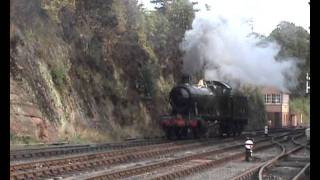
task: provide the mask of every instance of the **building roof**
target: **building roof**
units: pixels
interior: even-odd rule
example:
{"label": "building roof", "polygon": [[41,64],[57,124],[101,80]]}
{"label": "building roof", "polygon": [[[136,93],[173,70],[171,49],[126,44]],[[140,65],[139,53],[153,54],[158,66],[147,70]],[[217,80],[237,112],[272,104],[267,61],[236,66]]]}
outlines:
{"label": "building roof", "polygon": [[279,90],[281,89],[274,86],[265,86],[261,88],[261,92],[264,94],[280,93],[286,94],[290,94],[291,93],[287,90]]}

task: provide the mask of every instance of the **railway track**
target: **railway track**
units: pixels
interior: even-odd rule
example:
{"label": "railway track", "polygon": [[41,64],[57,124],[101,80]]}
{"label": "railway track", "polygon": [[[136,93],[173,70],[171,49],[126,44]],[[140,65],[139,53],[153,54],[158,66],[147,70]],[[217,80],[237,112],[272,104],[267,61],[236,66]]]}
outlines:
{"label": "railway track", "polygon": [[[310,159],[305,157],[306,156],[295,156],[294,154],[306,148],[306,144],[302,144],[297,142],[293,136],[292,141],[292,142],[297,146],[292,149],[288,150],[285,146],[282,145],[283,151],[283,153],[274,159],[275,160],[270,161],[260,168],[259,173],[259,180],[268,179],[298,179],[298,178],[303,176],[305,171],[309,168],[310,164]],[[283,171],[287,171],[284,174]]]}
{"label": "railway track", "polygon": [[[193,174],[202,171],[206,169],[215,167],[225,163],[226,162],[244,157],[244,153],[242,151],[244,143],[240,142],[235,145],[230,145],[226,147],[207,151],[175,158],[171,158],[157,162],[148,164],[143,166],[126,168],[126,169],[96,173],[90,176],[80,176],[81,179],[121,179],[130,177],[130,179],[141,179],[145,178],[150,179],[170,179],[179,178]],[[270,140],[267,138],[262,138],[256,142],[261,145],[256,149],[261,149],[266,148],[273,145],[272,143],[266,142]],[[79,178],[79,177],[71,178],[69,179],[75,179]],[[162,174],[161,175],[161,171],[166,173]],[[279,139],[285,135],[278,137]],[[234,153],[230,156],[230,152]],[[146,178],[143,176],[147,174]],[[168,173],[168,171],[172,171]],[[150,176],[148,174],[152,174]]]}
{"label": "railway track", "polygon": [[160,144],[144,146],[135,147],[118,150],[111,151],[99,153],[93,153],[68,157],[60,158],[48,159],[40,161],[34,161],[26,163],[12,163],[10,167],[11,177],[14,179],[25,179],[34,177],[38,177],[51,176],[58,175],[64,173],[77,172],[75,171],[85,170],[102,166],[107,166],[139,160],[145,158],[150,158],[180,151],[196,148],[207,146],[218,141],[223,142],[231,142],[235,139],[227,139],[222,141],[215,139],[207,141],[192,140],[180,142],[172,142]]}
{"label": "railway track", "polygon": [[[168,143],[164,144],[133,148],[128,148],[124,150],[113,151],[102,153],[97,153],[77,156],[73,157],[48,160],[40,161],[35,161],[27,163],[23,163],[11,164],[10,169],[12,177],[16,179],[21,179],[34,177],[49,176],[56,175],[63,172],[64,173],[75,171],[82,169],[86,169],[91,168],[102,165],[107,166],[113,164],[117,164],[155,156],[164,154],[177,152],[182,150],[195,148],[208,145],[217,142],[216,141],[211,141],[185,144],[179,143]],[[230,140],[225,140],[225,142],[234,141],[233,139],[228,139]],[[59,172],[52,172],[57,171]]]}
{"label": "railway track", "polygon": [[158,144],[168,142],[168,140],[167,140],[159,138],[158,139],[154,139],[140,140],[131,141],[115,143],[96,144],[76,145],[70,145],[54,146],[44,147],[32,148],[12,150],[10,152],[10,161],[21,161],[33,159],[38,158],[43,158],[56,157],[60,155],[63,156],[73,154],[78,154],[92,152],[96,152],[109,150],[120,149],[130,147],[150,145],[154,144]]}
{"label": "railway track", "polygon": [[[120,164],[134,162],[143,159],[158,158],[182,151],[199,148],[212,145],[213,144],[218,144],[218,140],[214,140],[197,140],[197,142],[191,140],[187,140],[179,142],[153,143],[145,145],[132,143],[128,146],[118,145],[119,150],[112,150],[105,152],[97,152],[80,155],[69,156],[60,158],[54,158],[37,161],[33,161],[26,163],[11,163],[10,168],[10,179],[35,179],[49,177],[55,177],[65,175],[65,177],[72,176],[72,174],[79,172],[101,170],[102,167],[108,168]],[[188,160],[188,158],[170,161],[169,163],[182,162]],[[236,141],[233,139],[227,139],[223,141],[219,140],[219,143]],[[193,155],[192,158],[201,158],[201,155]],[[241,145],[239,143],[238,147],[242,146],[242,142]],[[153,168],[158,167],[155,164]],[[121,177],[123,173],[119,172]],[[238,139],[244,139],[242,137]]]}
{"label": "railway track", "polygon": [[[39,158],[46,158],[62,156],[70,155],[75,154],[82,154],[92,152],[98,152],[117,149],[121,149],[129,147],[141,146],[148,145],[164,143],[169,141],[165,139],[159,138],[153,139],[140,139],[122,142],[114,143],[96,144],[74,145],[69,145],[65,143],[61,145],[58,144],[54,145],[50,145],[43,147],[30,147],[21,149],[10,150],[10,161],[22,161],[33,160]],[[278,132],[283,132],[288,130],[280,129],[274,129],[269,131],[274,133]],[[263,129],[258,131],[254,132],[256,134],[263,134]],[[253,132],[247,132],[248,134],[252,134]]]}
{"label": "railway track", "polygon": [[[260,163],[257,165],[249,169],[233,178],[231,179],[234,180],[257,179],[261,180],[266,179],[293,179],[297,180],[299,178],[304,177],[305,172],[309,169],[310,163],[308,163],[310,159],[286,159],[290,162],[288,163],[295,162],[294,164],[300,164],[296,162],[303,160],[301,161],[303,162],[299,162],[304,164],[304,166],[300,167],[300,171],[295,170],[295,175],[293,175],[288,171],[287,171],[280,177],[273,176],[272,174],[269,174],[271,168],[274,167],[281,162],[294,153],[304,148],[308,148],[309,147],[304,144],[302,144],[296,141],[297,137],[298,138],[304,137],[304,134],[300,134],[291,138],[291,145],[293,142],[294,146],[294,147],[287,148],[286,149],[285,144],[278,142],[273,139],[271,140],[281,149],[281,153],[275,157],[268,161],[264,163]],[[286,177],[284,176],[289,176],[291,175],[293,177]],[[289,164],[285,162],[284,164],[288,165]]]}

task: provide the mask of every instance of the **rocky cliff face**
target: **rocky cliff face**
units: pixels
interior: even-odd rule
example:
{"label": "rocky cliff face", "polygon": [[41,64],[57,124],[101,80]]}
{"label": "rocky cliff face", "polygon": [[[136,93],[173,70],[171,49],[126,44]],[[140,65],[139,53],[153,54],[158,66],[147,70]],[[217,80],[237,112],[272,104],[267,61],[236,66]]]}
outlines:
{"label": "rocky cliff face", "polygon": [[135,19],[130,19],[138,16],[138,12],[133,7],[133,1],[97,0],[60,1],[56,0],[11,0],[10,6],[10,134],[12,143],[45,141],[50,142],[62,140],[67,140],[75,142],[100,141],[111,139],[140,136],[158,135],[162,134],[157,125],[157,117],[161,114],[167,113],[167,93],[175,82],[175,77],[167,69],[173,69],[178,60],[174,60],[167,64],[160,64],[158,56],[149,45],[142,28]]}

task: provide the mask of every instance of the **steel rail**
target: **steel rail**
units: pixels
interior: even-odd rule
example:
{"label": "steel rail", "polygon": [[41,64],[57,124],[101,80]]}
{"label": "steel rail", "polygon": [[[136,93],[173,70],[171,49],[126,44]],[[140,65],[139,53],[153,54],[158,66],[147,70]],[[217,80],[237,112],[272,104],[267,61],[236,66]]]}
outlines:
{"label": "steel rail", "polygon": [[[303,175],[304,176],[306,171],[310,168],[310,162],[308,163],[294,176],[292,180],[296,180],[303,179]],[[306,149],[310,149],[310,148],[306,142],[306,144],[302,144],[296,141],[294,136],[292,139],[292,140],[295,144],[304,146]]]}
{"label": "steel rail", "polygon": [[[23,149],[16,149],[10,151],[10,161],[22,161],[32,160],[36,158],[47,158],[55,156],[64,155],[79,154],[83,153],[94,152],[124,148],[130,147],[147,145],[164,143],[169,141],[165,139],[157,138],[153,138],[149,139],[134,139],[131,141],[118,142],[114,143],[94,144],[86,144],[80,145],[82,144],[58,145],[50,145],[46,147],[34,147]],[[270,133],[276,133],[289,131],[293,129],[276,129],[274,130],[270,130]],[[263,132],[257,131],[248,131],[247,133],[257,132],[253,135],[263,134]],[[188,140],[181,140],[184,141],[190,141]],[[201,141],[201,139],[199,139],[196,140]],[[180,142],[179,140],[174,142]]]}
{"label": "steel rail", "polygon": [[[97,174],[92,176],[86,179],[114,179],[130,177],[130,176],[137,175],[152,171],[163,167],[172,166],[175,164],[180,164],[184,162],[189,161],[193,159],[197,159],[213,155],[220,153],[224,153],[227,150],[231,150],[241,148],[243,144],[234,145],[224,148],[207,152],[187,156],[175,159],[149,165],[140,167],[134,168],[113,172]],[[206,169],[211,168],[229,161],[240,158],[244,157],[244,153],[242,152],[233,155],[206,163],[196,166],[185,169],[154,178],[157,179],[169,179],[186,176]],[[263,149],[273,145],[274,144],[269,144],[261,146],[254,148],[257,150]],[[263,139],[265,140],[257,141],[256,143],[264,142],[270,139]],[[280,138],[286,135],[282,135],[282,136],[276,138]],[[284,140],[287,141],[289,140]]]}
{"label": "steel rail", "polygon": [[304,174],[305,176],[305,172],[307,172],[307,171],[310,167],[310,162],[308,163],[303,167],[305,168],[302,168],[292,180],[298,180],[303,179]]}
{"label": "steel rail", "polygon": [[154,140],[126,142],[113,143],[99,144],[77,145],[64,146],[52,147],[45,147],[29,149],[22,149],[11,151],[10,152],[10,160],[12,161],[23,160],[27,160],[33,158],[39,158],[50,157],[59,155],[63,155],[79,153],[84,153],[98,151],[111,150],[124,148],[131,147],[142,146],[156,144],[164,143],[169,142],[168,140],[160,139],[156,139],[153,141]]}
{"label": "steel rail", "polygon": [[[263,180],[263,172],[267,170],[268,168],[273,166],[276,162],[285,157],[286,157],[291,154],[303,148],[304,148],[304,146],[299,144],[298,145],[297,147],[287,152],[286,151],[285,147],[281,144],[280,143],[273,140],[277,145],[281,147],[282,151],[281,154],[270,160],[262,166],[259,170],[258,176],[259,180]],[[295,138],[292,138],[292,141],[296,142],[293,140]],[[303,136],[301,135],[296,135],[299,136]]]}
{"label": "steel rail", "polygon": [[[12,168],[17,166],[11,166],[10,177],[12,178],[21,179],[34,177],[58,175],[62,173],[68,172],[85,170],[89,168],[93,168],[103,166],[101,165],[107,166],[121,163],[139,159],[144,158],[148,158],[168,153],[174,152],[174,150],[164,150],[160,153],[156,151],[147,152],[127,153],[129,155],[110,158],[104,156],[100,154],[100,156],[95,153],[90,156],[86,155],[79,156],[78,159],[71,159],[75,161],[70,161],[70,158],[61,158],[58,164],[57,162],[55,166],[52,162],[42,161],[42,164],[38,162],[33,162],[33,164],[26,165],[26,167],[31,166],[37,170],[24,171],[23,168],[19,169],[22,170],[17,172],[18,168]],[[203,144],[201,145],[206,144],[203,142],[199,142]],[[288,135],[285,134],[278,137]],[[25,164],[21,164],[22,168]],[[228,140],[233,142],[234,140]],[[195,146],[192,147],[195,148]],[[208,143],[211,141],[207,142]],[[226,142],[228,141],[223,141]],[[189,148],[191,147],[186,147]]]}
{"label": "steel rail", "polygon": [[[260,168],[266,164],[264,163],[260,163],[262,164],[257,165],[252,168],[251,168],[240,174],[232,178],[232,180],[242,180],[249,179],[253,177],[258,175]],[[277,144],[280,149],[283,150],[282,148],[283,147],[278,144]],[[301,137],[302,135],[300,134],[296,136],[294,137]],[[274,142],[276,144],[274,140],[274,138],[272,138],[272,142]]]}
{"label": "steel rail", "polygon": [[[145,151],[141,153],[141,149],[137,149],[138,147],[131,149],[120,150],[101,153],[95,153],[88,155],[79,155],[74,157],[54,159],[49,161],[45,160],[34,162],[28,163],[24,163],[10,166],[11,177],[15,177],[19,178],[28,177],[28,175],[33,174],[33,176],[38,176],[55,174],[59,171],[64,172],[70,172],[74,170],[78,170],[82,168],[86,169],[86,167],[98,167],[102,165],[109,166],[113,164],[117,164],[127,162],[144,158],[148,158],[187,149],[198,148],[198,147],[207,146],[213,143],[217,143],[217,140],[210,140],[210,141],[185,144],[175,144],[172,142],[166,145],[162,144],[158,145],[145,146]],[[220,141],[220,143],[226,143],[224,142],[234,141],[234,139],[229,139],[224,141]],[[162,145],[162,149],[158,149],[161,147]]]}

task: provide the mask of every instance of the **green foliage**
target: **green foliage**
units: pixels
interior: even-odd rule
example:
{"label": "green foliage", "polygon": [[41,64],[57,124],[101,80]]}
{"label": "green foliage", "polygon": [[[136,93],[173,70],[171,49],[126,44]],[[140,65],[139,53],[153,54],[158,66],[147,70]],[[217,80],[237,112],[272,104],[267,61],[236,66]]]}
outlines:
{"label": "green foliage", "polygon": [[175,1],[165,0],[158,0],[153,2],[160,5],[157,12],[152,12],[148,17],[148,27],[150,38],[153,43],[154,47],[165,50],[160,52],[169,54],[171,52],[176,52],[179,48],[179,44],[184,36],[185,31],[191,28],[191,25],[194,18],[194,12],[192,3],[187,0],[179,0]]}
{"label": "green foliage", "polygon": [[303,115],[303,119],[305,124],[311,123],[310,122],[310,98],[309,96],[307,97],[302,97],[294,98],[290,100],[290,111],[294,113],[299,116],[301,114]]}
{"label": "green foliage", "polygon": [[298,83],[297,87],[291,88],[291,96],[295,97],[304,95],[305,91],[305,77],[307,72],[310,72],[310,34],[306,30],[299,26],[295,26],[295,24],[287,22],[281,22],[276,29],[272,31],[268,38],[274,40],[281,45],[281,49],[277,57],[279,59],[291,57],[295,57],[299,61],[298,66],[300,74],[298,76]]}
{"label": "green foliage", "polygon": [[167,37],[169,33],[169,23],[168,19],[164,16],[159,14],[159,12],[151,12],[150,14],[146,16],[146,31],[148,36],[148,40],[149,40],[153,48],[157,51],[162,51],[166,49],[167,41]]}
{"label": "green foliage", "polygon": [[61,65],[54,65],[52,69],[51,70],[51,74],[53,82],[57,85],[58,88],[63,89],[64,85],[66,81],[67,71],[67,69]]}
{"label": "green foliage", "polygon": [[149,62],[156,63],[158,59],[155,53],[153,48],[152,48],[151,44],[148,40],[147,38],[147,34],[141,30],[137,32],[137,37],[138,45],[137,43],[138,48],[139,48],[143,49],[148,57],[149,61]]}
{"label": "green foliage", "polygon": [[[111,124],[120,124],[112,120],[121,117],[127,125],[129,121],[137,121],[147,129],[151,129],[149,124],[152,120],[149,116],[158,116],[153,112],[163,111],[167,105],[155,107],[163,102],[167,95],[167,91],[175,82],[175,74],[180,74],[179,67],[182,55],[178,47],[186,30],[190,28],[194,16],[192,6],[188,0],[177,0],[167,5],[167,10],[163,12],[158,11],[144,12],[135,0],[82,0],[78,1],[56,0],[45,2],[38,0],[13,0],[10,13],[11,22],[23,33],[22,38],[25,44],[22,53],[15,57],[29,57],[26,59],[34,59],[33,53],[31,57],[29,52],[34,52],[42,56],[38,60],[43,61],[44,67],[48,67],[50,75],[45,80],[52,79],[54,86],[60,91],[58,96],[49,81],[41,81],[41,103],[37,103],[44,109],[45,118],[56,119],[62,117],[69,121],[74,114],[80,115],[75,117],[80,123],[84,119],[93,118],[93,113],[99,113],[94,118],[100,121],[100,116]],[[119,107],[128,108],[121,103],[134,104],[129,101],[136,101],[140,104],[137,109],[142,109],[141,116],[132,117],[128,115],[135,114],[132,110],[121,112]],[[139,93],[154,100],[146,106],[144,101],[134,97],[137,93],[136,84],[140,85],[141,89]],[[81,141],[83,132],[77,134],[66,134],[66,137],[74,138],[74,141]],[[112,101],[113,105],[109,112],[105,112],[109,103],[104,103],[104,98],[107,102]],[[84,103],[77,103],[78,99],[74,99],[73,94],[78,94]],[[19,141],[32,141],[27,137],[22,137]],[[21,59],[21,65],[25,68],[24,64],[32,64]],[[82,126],[92,125],[90,119]],[[94,80],[95,74],[100,74],[101,78]],[[67,82],[69,91],[65,90]],[[38,70],[33,67],[27,70]],[[102,103],[96,103],[98,98]],[[11,139],[17,139],[12,134]],[[109,130],[116,130],[108,126]],[[40,78],[43,73],[38,73]],[[66,66],[72,63],[72,67]],[[128,98],[129,94],[134,96]],[[88,112],[78,114],[77,112]],[[59,111],[61,106],[63,111]],[[70,79],[75,80],[71,83]]]}
{"label": "green foliage", "polygon": [[74,1],[76,0],[52,0],[48,1],[43,1],[42,4],[43,9],[47,10],[51,16],[52,19],[59,23],[61,22],[59,18],[59,12],[62,7],[69,7],[74,8]]}
{"label": "green foliage", "polygon": [[192,3],[191,3],[187,0],[178,0],[173,3],[167,13],[167,17],[171,25],[172,29],[176,30],[175,31],[175,35],[181,35],[183,36],[185,31],[189,29],[191,29],[192,22],[194,18],[195,17]]}
{"label": "green foliage", "polygon": [[114,15],[116,18],[116,19],[118,30],[123,31],[126,29],[126,26],[128,22],[127,10],[124,5],[124,2],[118,1],[114,1],[112,4],[112,8],[111,10]]}
{"label": "green foliage", "polygon": [[115,4],[115,6],[113,6],[114,1],[112,0],[90,0],[90,3],[88,0],[87,2],[83,1],[84,5],[83,8],[85,8],[86,15],[87,15],[91,18],[97,22],[101,23],[102,26],[108,27],[112,27],[112,28],[118,25],[117,16],[116,17],[117,9],[118,8],[119,8],[118,4]]}
{"label": "green foliage", "polygon": [[139,6],[137,1],[129,0],[127,3],[127,20],[128,28],[131,29],[136,30],[136,29],[140,31],[140,30],[144,31],[145,17],[145,13],[141,7]]}
{"label": "green foliage", "polygon": [[98,36],[100,35],[95,35],[91,40],[89,44],[88,51],[89,49],[89,56],[91,57],[90,61],[94,61],[93,62],[97,67],[99,67],[103,57],[102,58],[103,54],[102,49],[103,48],[102,37]]}
{"label": "green foliage", "polygon": [[18,136],[14,134],[11,131],[10,134],[10,143],[13,144],[33,144],[39,142],[39,141],[35,139],[30,136]]}
{"label": "green foliage", "polygon": [[191,28],[191,24],[193,20],[194,16],[193,6],[189,1],[185,0],[169,1],[171,0],[161,0],[152,2],[165,7],[164,9],[158,8],[158,11],[154,11],[146,13],[139,9],[134,2],[128,6],[133,8],[128,8],[127,11],[130,15],[126,17],[133,19],[127,22],[130,28],[129,32],[136,31],[138,35],[138,47],[142,47],[144,51],[147,55],[149,60],[139,70],[139,75],[137,81],[137,87],[144,96],[149,97],[154,97],[157,93],[156,83],[159,79],[160,72],[159,72],[161,64],[168,64],[162,60],[169,59],[176,59],[182,54],[179,49],[179,45],[183,37],[186,30]]}
{"label": "green foliage", "polygon": [[157,78],[159,73],[157,72],[159,68],[156,64],[147,64],[142,67],[140,76],[141,78],[140,85],[141,85],[145,96],[148,97],[152,97],[155,95],[156,91],[156,78]]}
{"label": "green foliage", "polygon": [[308,32],[306,30],[299,26],[295,26],[295,24],[287,22],[281,22],[277,27],[276,29],[272,31],[269,37],[270,38],[276,40],[281,46],[281,51],[280,51],[278,56],[281,57],[297,57],[306,59],[309,55],[309,51],[310,49],[309,44],[310,36]]}

